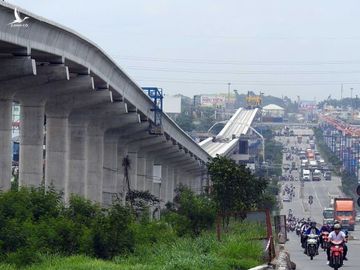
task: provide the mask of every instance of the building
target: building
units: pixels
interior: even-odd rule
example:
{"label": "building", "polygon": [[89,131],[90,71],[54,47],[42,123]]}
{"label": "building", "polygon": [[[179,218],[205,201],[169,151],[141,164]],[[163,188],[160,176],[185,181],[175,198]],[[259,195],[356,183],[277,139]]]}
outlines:
{"label": "building", "polygon": [[285,114],[285,109],[277,105],[273,104],[269,104],[269,105],[263,107],[262,112],[262,121],[265,122],[283,122]]}
{"label": "building", "polygon": [[19,136],[20,120],[20,105],[16,103],[13,103],[12,110],[12,136],[13,138],[17,136]]}

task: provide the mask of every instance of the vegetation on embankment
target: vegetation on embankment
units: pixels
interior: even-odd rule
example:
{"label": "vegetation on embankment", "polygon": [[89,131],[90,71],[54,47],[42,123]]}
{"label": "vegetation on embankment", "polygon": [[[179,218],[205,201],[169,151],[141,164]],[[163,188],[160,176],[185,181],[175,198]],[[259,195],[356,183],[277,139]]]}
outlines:
{"label": "vegetation on embankment", "polygon": [[[216,239],[214,233],[205,233],[196,238],[187,237],[177,238],[172,241],[162,241],[152,245],[146,243],[136,248],[133,253],[127,255],[115,257],[111,262],[82,255],[65,257],[58,255],[39,255],[39,262],[23,269],[32,270],[59,269],[76,270],[118,269],[127,270],[156,270],[160,269],[169,270],[198,270],[202,269],[215,270],[247,269],[263,263],[262,255],[263,247],[261,243],[251,239],[261,236],[261,228],[247,224],[239,225],[236,230],[225,235],[220,243]],[[15,270],[17,266],[6,264],[0,264],[0,270]]]}
{"label": "vegetation on embankment", "polygon": [[[141,270],[154,269],[246,269],[263,263],[263,248],[261,240],[252,240],[264,237],[263,228],[242,223],[241,218],[236,227],[223,234],[221,243],[217,241],[214,226],[216,214],[220,211],[240,211],[244,213],[251,209],[255,209],[267,202],[267,198],[264,194],[266,182],[251,175],[250,170],[218,156],[210,166],[217,184],[209,195],[197,195],[188,188],[180,186],[176,191],[174,202],[167,205],[167,209],[162,213],[162,219],[158,221],[149,220],[149,205],[147,199],[153,200],[150,193],[133,198],[132,203],[123,205],[122,200],[118,200],[105,209],[92,202],[77,196],[72,196],[66,205],[62,202],[61,195],[52,189],[38,188],[22,188],[0,193],[0,269],[137,269]],[[237,196],[237,201],[228,201],[229,196]],[[247,205],[241,202],[248,200]],[[226,189],[231,184],[232,189]]]}

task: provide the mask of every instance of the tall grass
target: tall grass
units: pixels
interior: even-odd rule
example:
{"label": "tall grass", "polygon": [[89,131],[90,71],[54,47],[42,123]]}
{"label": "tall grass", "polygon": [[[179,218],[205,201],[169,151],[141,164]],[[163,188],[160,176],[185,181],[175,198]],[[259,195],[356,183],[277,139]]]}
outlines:
{"label": "tall grass", "polygon": [[[261,241],[256,241],[252,239],[263,236],[263,228],[245,223],[233,226],[229,233],[224,234],[221,242],[216,241],[215,232],[207,232],[196,238],[187,237],[177,238],[170,237],[171,241],[162,240],[137,246],[134,252],[126,256],[120,256],[116,257],[111,261],[105,261],[83,256],[62,257],[53,255],[49,256],[42,255],[41,263],[35,264],[24,269],[33,270],[57,269],[82,270],[94,269],[110,270],[114,269],[129,270],[198,270],[202,269],[215,270],[248,269],[262,263],[263,253],[263,247]],[[1,264],[0,270],[13,270],[17,269],[9,265]]]}

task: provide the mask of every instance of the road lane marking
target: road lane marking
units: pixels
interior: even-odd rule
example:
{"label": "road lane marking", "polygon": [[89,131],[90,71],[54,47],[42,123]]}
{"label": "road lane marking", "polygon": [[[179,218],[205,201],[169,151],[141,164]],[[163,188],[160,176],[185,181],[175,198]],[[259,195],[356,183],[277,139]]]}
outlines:
{"label": "road lane marking", "polygon": [[312,188],[314,192],[314,194],[318,202],[321,209],[323,209],[323,205],[321,203],[316,191],[312,180],[311,182]]}

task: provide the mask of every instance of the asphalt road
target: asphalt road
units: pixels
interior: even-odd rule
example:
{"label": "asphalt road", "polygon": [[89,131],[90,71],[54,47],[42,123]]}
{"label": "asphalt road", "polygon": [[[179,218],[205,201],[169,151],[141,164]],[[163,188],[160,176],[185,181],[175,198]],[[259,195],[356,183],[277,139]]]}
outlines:
{"label": "asphalt road", "polygon": [[[340,183],[339,177],[333,176],[331,181],[327,181],[322,178],[321,181],[315,181],[305,182],[302,189],[300,181],[286,181],[282,182],[283,186],[292,184],[295,188],[295,196],[291,202],[283,202],[283,209],[281,210],[281,214],[287,214],[290,208],[296,217],[300,217],[310,218],[320,224],[322,223],[322,211],[324,207],[328,207],[330,201],[329,194],[341,194],[339,189]],[[300,239],[297,237],[295,232],[289,232],[288,237],[289,241],[286,242],[286,249],[289,251],[292,261],[296,263],[297,267],[296,269],[302,270],[317,269],[330,269],[330,267],[326,265],[326,253],[319,249],[319,255],[315,257],[312,262],[303,252],[303,250],[300,245]],[[346,261],[342,269],[351,269],[356,270],[360,269],[360,223],[356,227],[354,232],[350,232],[350,238],[354,238],[353,240],[349,240],[348,245],[349,250],[347,258],[350,260]],[[306,144],[306,140],[301,145],[296,143],[296,137],[278,137],[277,140],[284,142],[286,147],[290,147],[292,146],[305,149],[310,147]],[[294,176],[294,179],[299,179],[299,175],[300,171],[295,170],[290,173]],[[308,199],[309,194],[314,197],[313,204],[309,206]],[[294,156],[294,160],[298,168],[300,168],[300,162],[298,158]],[[287,161],[284,154],[283,163],[290,163],[293,161]],[[311,130],[307,130],[308,134],[311,134]],[[289,174],[288,170],[283,173]],[[302,129],[301,133],[305,133]],[[286,142],[289,138],[289,143]]]}

